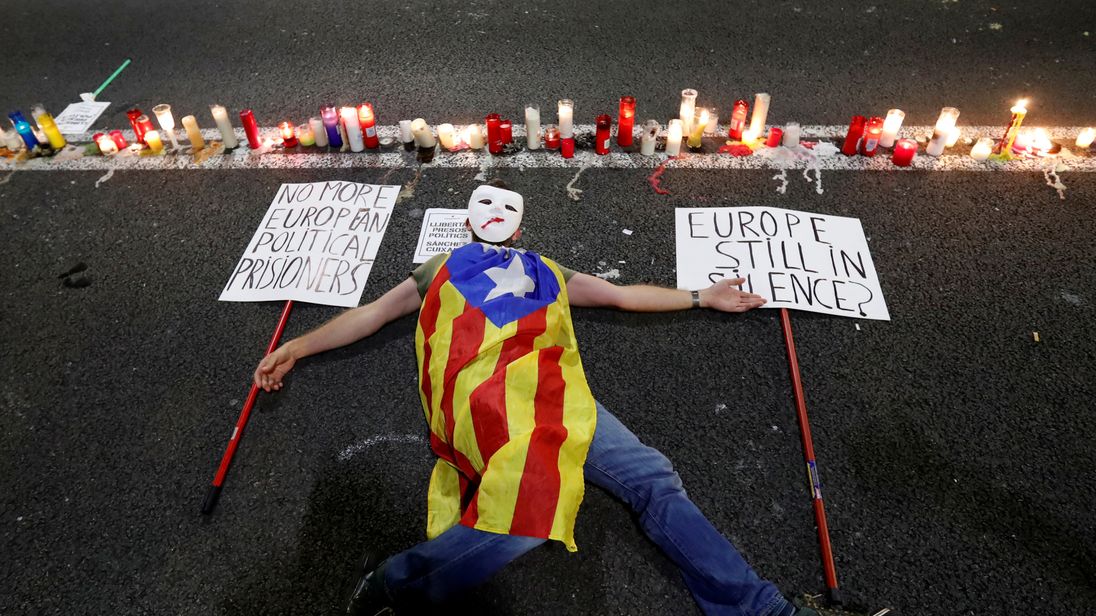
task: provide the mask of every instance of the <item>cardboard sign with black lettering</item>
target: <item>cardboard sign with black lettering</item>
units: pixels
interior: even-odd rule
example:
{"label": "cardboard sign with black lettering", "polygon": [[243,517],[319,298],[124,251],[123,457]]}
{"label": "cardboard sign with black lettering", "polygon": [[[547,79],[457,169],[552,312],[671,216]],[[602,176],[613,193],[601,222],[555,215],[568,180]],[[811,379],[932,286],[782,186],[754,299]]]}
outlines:
{"label": "cardboard sign with black lettering", "polygon": [[703,289],[723,278],[746,278],[741,289],[760,295],[768,300],[766,308],[789,308],[849,317],[883,320],[890,319],[861,224],[858,219],[765,207],[739,207],[735,208],[676,208],[676,243],[678,288]]}
{"label": "cardboard sign with black lettering", "polygon": [[339,181],[300,184],[282,184],[219,298],[223,301],[248,301],[291,300],[345,307],[357,307],[392,213],[400,187],[389,185],[373,185]]}

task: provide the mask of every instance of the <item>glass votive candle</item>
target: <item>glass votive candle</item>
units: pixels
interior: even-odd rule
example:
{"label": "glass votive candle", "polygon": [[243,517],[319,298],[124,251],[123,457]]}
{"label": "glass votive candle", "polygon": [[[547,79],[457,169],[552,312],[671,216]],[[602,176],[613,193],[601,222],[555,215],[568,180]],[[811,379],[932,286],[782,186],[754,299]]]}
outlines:
{"label": "glass votive candle", "polygon": [[297,139],[300,145],[303,146],[310,147],[316,145],[316,139],[314,130],[310,120],[295,127],[295,130]]}
{"label": "glass votive candle", "polygon": [[544,145],[546,149],[556,150],[560,148],[560,142],[561,138],[560,131],[556,125],[550,124],[544,127]]}
{"label": "glass votive candle", "polygon": [[918,146],[917,142],[911,139],[899,139],[896,142],[892,156],[892,161],[896,166],[905,167],[910,166],[917,152]]}
{"label": "glass votive candle", "polygon": [[708,121],[704,130],[704,135],[715,135],[718,129],[718,121],[719,117],[718,110],[713,107],[708,107]]}
{"label": "glass votive candle", "polygon": [[295,133],[294,126],[291,122],[285,121],[279,124],[278,127],[283,143],[283,147],[290,148],[295,147],[299,144]]}
{"label": "glass votive candle", "polygon": [[128,143],[123,134],[121,130],[113,130],[108,133],[110,137],[116,145],[118,150],[122,150],[128,147]]}

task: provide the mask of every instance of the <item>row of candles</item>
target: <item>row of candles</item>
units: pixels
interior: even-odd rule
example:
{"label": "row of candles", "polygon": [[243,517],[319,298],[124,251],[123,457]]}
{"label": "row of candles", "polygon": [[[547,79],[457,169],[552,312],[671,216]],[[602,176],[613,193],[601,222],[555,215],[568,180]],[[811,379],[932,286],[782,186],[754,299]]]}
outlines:
{"label": "row of candles", "polygon": [[[347,148],[354,153],[381,147],[373,105],[367,102],[355,107],[323,105],[319,115],[295,127],[289,121],[278,124],[282,145],[287,148],[305,146]],[[400,140],[408,150],[417,147],[422,158],[431,159],[438,141],[447,150],[487,148],[491,154],[500,154],[512,140],[512,121],[494,113],[485,117],[486,139],[480,124],[471,124],[460,134],[452,124],[439,124],[436,141],[431,127],[422,119],[399,121]],[[697,90],[687,89],[682,91],[679,117],[669,121],[666,132],[656,120],[645,121],[640,136],[640,154],[653,156],[659,136],[665,136],[664,150],[668,156],[679,156],[683,140],[692,151],[702,149],[702,136],[718,133],[718,111],[696,107]],[[901,109],[890,109],[885,117],[854,116],[840,150],[846,155],[875,156],[879,149],[892,149],[892,162],[898,166],[910,166],[919,146],[916,140],[896,138],[906,115]],[[748,125],[749,104],[743,99],[735,101],[727,130],[729,140],[753,146],[798,148],[801,134],[798,122],[772,128],[762,141],[771,99],[767,93],[757,93]],[[1019,131],[1027,112],[1025,99],[1011,109],[1012,117],[1003,137],[997,142],[986,136],[977,141],[969,154],[976,160],[1007,160],[1016,155],[1049,153],[1054,146],[1041,128],[1031,140]],[[541,126],[540,107],[528,104],[524,109],[528,149],[558,149],[565,159],[575,155],[574,102],[565,98],[557,103],[558,125]],[[8,114],[15,132],[6,133],[0,128],[0,144],[11,150],[62,149],[67,143],[50,114],[39,104],[31,113],[40,131],[36,131],[19,110]],[[180,148],[175,131],[176,125],[170,104],[159,104],[152,109],[161,130],[155,129],[150,118],[138,108],[126,112],[137,142],[157,155],[164,150],[164,134],[175,150]],[[942,109],[924,153],[935,158],[959,141],[958,108],[946,107]],[[617,123],[617,145],[624,148],[634,146],[636,99],[626,95],[619,100]],[[239,146],[226,107],[211,104],[210,111],[226,149]],[[597,154],[610,153],[612,118],[606,113],[596,117],[594,144]],[[110,155],[130,146],[121,131],[115,130],[92,137],[102,154]],[[260,149],[263,145],[254,111],[245,108],[239,115],[250,149]],[[194,152],[206,147],[195,115],[184,116],[181,121]],[[1096,129],[1086,127],[1074,142],[1078,148],[1088,148],[1096,135]]]}

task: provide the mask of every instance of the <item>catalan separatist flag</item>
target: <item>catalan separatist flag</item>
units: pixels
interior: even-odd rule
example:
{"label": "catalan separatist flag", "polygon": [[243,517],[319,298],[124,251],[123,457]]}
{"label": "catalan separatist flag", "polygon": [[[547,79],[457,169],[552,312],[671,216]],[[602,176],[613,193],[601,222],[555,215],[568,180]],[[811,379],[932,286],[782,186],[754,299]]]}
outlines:
{"label": "catalan separatist flag", "polygon": [[424,297],[415,338],[422,400],[431,435],[431,448],[440,457],[431,476],[427,536],[432,539],[457,523],[488,532],[556,539],[575,552],[574,524],[584,491],[583,468],[596,423],[595,403],[584,374],[571,321],[564,277],[559,265],[534,253],[473,243],[456,250],[441,264]]}

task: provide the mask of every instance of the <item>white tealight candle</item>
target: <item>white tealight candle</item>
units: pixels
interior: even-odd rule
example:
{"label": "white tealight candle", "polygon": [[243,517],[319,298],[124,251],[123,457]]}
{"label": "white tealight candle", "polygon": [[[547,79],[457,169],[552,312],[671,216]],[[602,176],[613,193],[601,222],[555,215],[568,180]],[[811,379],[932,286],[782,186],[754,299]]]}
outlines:
{"label": "white tealight candle", "polygon": [[321,117],[311,117],[309,120],[309,125],[314,135],[315,143],[315,147],[327,147],[329,144],[327,133]]}
{"label": "white tealight candle", "polygon": [[679,119],[671,119],[669,123],[666,146],[665,150],[667,155],[672,156],[677,156],[680,154],[681,142],[683,134],[683,122]]}
{"label": "white tealight candle", "polygon": [[225,148],[230,149],[237,147],[238,143],[232,126],[225,107],[221,105],[210,105],[211,112],[222,138],[223,143]]}
{"label": "white tealight candle", "polygon": [[695,116],[695,105],[698,92],[694,89],[684,89],[681,93],[681,101],[679,111],[679,118],[682,123],[682,130],[684,134],[691,134],[691,129]]}
{"label": "white tealight candle", "polygon": [[769,94],[765,93],[756,93],[754,106],[748,131],[753,138],[749,140],[744,139],[747,143],[760,138],[765,132],[765,127],[767,119],[767,114],[769,107],[771,98]]}
{"label": "white tealight candle", "polygon": [[481,150],[484,146],[484,140],[481,127],[479,124],[471,124],[465,128],[465,142],[468,143],[469,147],[474,150]]}
{"label": "white tealight candle", "polygon": [[1096,128],[1089,127],[1082,130],[1079,134],[1075,142],[1075,146],[1079,148],[1088,148],[1092,143],[1096,137]]}
{"label": "white tealight candle", "polygon": [[400,139],[402,143],[409,143],[415,140],[415,138],[412,129],[412,120],[399,120]]}
{"label": "white tealight candle", "polygon": [[357,111],[355,107],[342,107],[340,111],[343,126],[345,129],[347,138],[349,142],[351,151],[356,152],[360,152],[364,150],[364,142]]}
{"label": "white tealight candle", "polygon": [[792,122],[785,126],[782,139],[782,146],[789,148],[795,148],[799,146],[801,128],[799,124]]}
{"label": "white tealight candle", "polygon": [[96,143],[99,148],[101,154],[105,156],[113,154],[118,152],[118,148],[115,142],[107,135],[101,135],[96,139]]}
{"label": "white tealight candle", "polygon": [[179,145],[176,137],[174,133],[175,121],[169,104],[160,104],[153,107],[153,111],[162,130],[168,137],[174,149],[178,149]]}
{"label": "white tealight candle", "polygon": [[558,125],[561,139],[566,139],[573,138],[573,102],[569,99],[563,99],[558,101]]}
{"label": "white tealight candle", "polygon": [[880,138],[879,145],[886,148],[894,147],[898,132],[903,122],[905,116],[905,112],[899,109],[889,109],[883,125],[882,133]]}
{"label": "white tealight candle", "polygon": [[656,147],[658,134],[661,128],[657,121],[652,119],[645,122],[641,139],[641,147],[640,151],[641,155],[649,156],[654,154]]}
{"label": "white tealight candle", "polygon": [[453,125],[449,123],[442,123],[444,124],[439,124],[437,129],[438,137],[442,147],[446,149],[453,149],[456,145],[454,129]]}
{"label": "white tealight candle", "polygon": [[983,137],[978,140],[971,150],[970,155],[974,160],[981,161],[986,161],[991,154],[993,149],[993,139],[987,137]]}
{"label": "white tealight candle", "polygon": [[530,104],[525,107],[525,119],[528,149],[535,150],[541,148],[540,123],[540,111],[538,106]]}
{"label": "white tealight candle", "polygon": [[418,147],[423,148],[432,148],[436,146],[436,140],[432,132],[430,127],[423,118],[417,118],[412,123],[411,128],[414,135],[414,139]]}
{"label": "white tealight candle", "polygon": [[959,110],[953,107],[946,107],[942,109],[934,130],[933,136],[926,148],[926,154],[936,157],[940,156],[943,152],[960,113]]}
{"label": "white tealight candle", "polygon": [[717,108],[708,108],[708,120],[704,130],[704,135],[715,135],[718,131],[718,123],[719,117]]}

